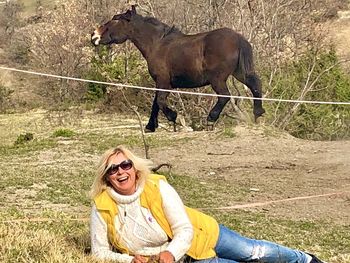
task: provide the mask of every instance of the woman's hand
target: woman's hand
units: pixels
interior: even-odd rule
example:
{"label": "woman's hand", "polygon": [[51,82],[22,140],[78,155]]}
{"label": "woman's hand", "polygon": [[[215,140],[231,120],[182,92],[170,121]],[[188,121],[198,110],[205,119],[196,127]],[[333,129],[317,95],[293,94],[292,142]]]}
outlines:
{"label": "woman's hand", "polygon": [[167,251],[164,251],[159,254],[159,263],[174,263],[175,261],[175,259],[171,252]]}
{"label": "woman's hand", "polygon": [[140,255],[135,255],[132,261],[132,263],[147,263],[148,259],[147,258]]}

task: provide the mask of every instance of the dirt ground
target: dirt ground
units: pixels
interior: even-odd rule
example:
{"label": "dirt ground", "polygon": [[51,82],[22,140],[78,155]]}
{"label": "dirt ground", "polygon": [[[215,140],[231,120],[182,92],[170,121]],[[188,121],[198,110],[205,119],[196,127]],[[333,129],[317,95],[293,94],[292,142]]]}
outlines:
{"label": "dirt ground", "polygon": [[[252,128],[242,127],[237,127],[233,138],[218,138],[214,132],[204,132],[194,133],[191,140],[176,147],[166,147],[149,151],[152,159],[157,160],[156,164],[169,163],[173,166],[172,170],[176,173],[200,178],[204,180],[210,177],[216,180],[224,180],[228,184],[232,184],[232,191],[235,191],[235,186],[249,191],[249,196],[238,202],[226,203],[227,206],[242,204],[254,204],[258,202],[266,202],[277,200],[300,197],[302,199],[277,202],[246,209],[264,210],[265,213],[295,220],[310,219],[321,219],[330,220],[340,224],[349,224],[350,220],[350,141],[325,142],[319,141],[307,141],[295,138],[287,134],[267,130],[261,127]],[[183,136],[180,132],[173,135],[177,137]]]}

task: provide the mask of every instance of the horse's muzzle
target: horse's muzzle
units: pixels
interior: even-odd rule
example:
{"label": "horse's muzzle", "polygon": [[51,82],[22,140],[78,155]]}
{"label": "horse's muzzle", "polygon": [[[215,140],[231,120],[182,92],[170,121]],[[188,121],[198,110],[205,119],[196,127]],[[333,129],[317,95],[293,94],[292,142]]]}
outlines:
{"label": "horse's muzzle", "polygon": [[100,36],[95,34],[97,33],[95,32],[91,34],[91,42],[94,46],[98,46],[100,41]]}

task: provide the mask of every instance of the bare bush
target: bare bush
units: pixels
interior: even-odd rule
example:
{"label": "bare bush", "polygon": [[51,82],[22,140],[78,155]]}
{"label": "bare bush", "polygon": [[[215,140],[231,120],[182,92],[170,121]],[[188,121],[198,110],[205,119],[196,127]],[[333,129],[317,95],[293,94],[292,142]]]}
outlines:
{"label": "bare bush", "polygon": [[6,42],[13,34],[16,28],[20,27],[21,23],[21,20],[20,15],[22,10],[23,12],[23,4],[21,1],[13,0],[11,1],[6,1],[2,10],[1,9],[0,24],[0,28],[2,28],[4,32],[3,31],[3,35],[0,39]]}
{"label": "bare bush", "polygon": [[[47,12],[43,14],[41,20],[22,28],[16,32],[16,38],[12,45],[18,47],[25,44],[28,48],[28,64],[32,68],[42,72],[65,76],[79,77],[85,70],[90,61],[89,59],[91,51],[88,47],[88,28],[91,28],[91,24],[87,14],[79,1],[60,1],[57,5],[54,11]],[[42,92],[55,102],[62,102],[66,100],[71,100],[80,95],[79,91],[81,87],[76,83],[72,83],[66,80],[59,80],[53,81],[52,79],[42,86]]]}

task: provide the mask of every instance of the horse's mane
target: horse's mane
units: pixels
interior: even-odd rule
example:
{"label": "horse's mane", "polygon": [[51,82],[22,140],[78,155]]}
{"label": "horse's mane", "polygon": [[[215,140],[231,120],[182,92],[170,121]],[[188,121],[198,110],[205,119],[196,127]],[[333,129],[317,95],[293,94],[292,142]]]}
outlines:
{"label": "horse's mane", "polygon": [[143,21],[147,23],[149,23],[158,27],[159,27],[163,28],[164,32],[163,38],[164,37],[172,33],[182,33],[179,29],[174,26],[170,26],[164,23],[153,17],[143,17]]}

